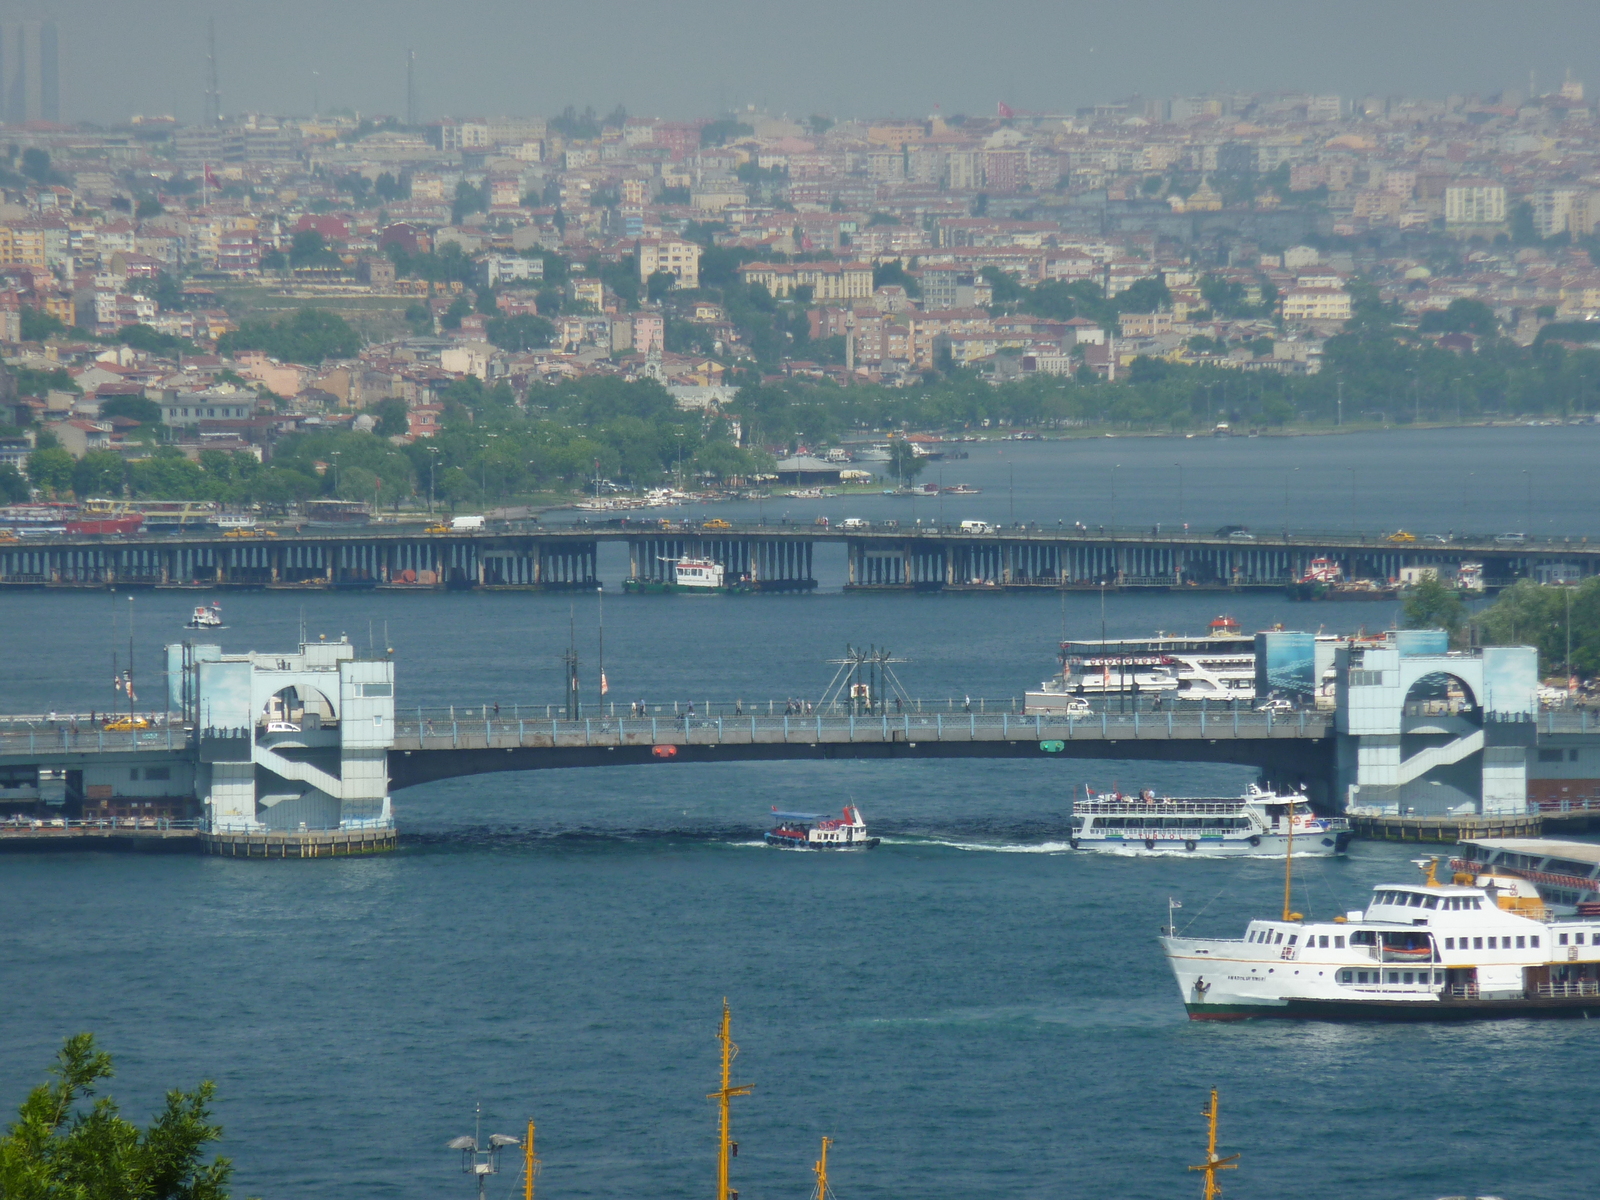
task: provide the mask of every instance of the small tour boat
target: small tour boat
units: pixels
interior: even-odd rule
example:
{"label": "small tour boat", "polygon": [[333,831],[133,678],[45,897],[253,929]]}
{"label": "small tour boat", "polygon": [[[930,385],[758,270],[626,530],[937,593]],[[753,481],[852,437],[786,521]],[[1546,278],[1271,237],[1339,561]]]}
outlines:
{"label": "small tour boat", "polygon": [[722,594],[750,591],[752,587],[748,579],[741,577],[730,578],[724,564],[713,559],[686,555],[678,558],[661,560],[672,564],[671,578],[655,580],[631,578],[623,582],[624,591],[633,593]]}
{"label": "small tour boat", "polygon": [[780,824],[765,834],[766,844],[780,848],[802,850],[864,850],[879,846],[880,838],[868,836],[867,829],[858,807],[850,803],[844,807],[840,817],[831,817],[825,814],[773,811],[773,818]]}
{"label": "small tour boat", "polygon": [[1133,798],[1116,793],[1087,794],[1073,805],[1071,846],[1075,849],[1134,856],[1160,855],[1283,858],[1292,853],[1306,858],[1344,854],[1352,835],[1346,818],[1318,818],[1304,795],[1279,795],[1252,785],[1242,798],[1199,798],[1157,797],[1148,790]]}
{"label": "small tour boat", "polygon": [[220,602],[214,602],[209,606],[202,605],[196,607],[186,627],[193,629],[223,628],[223,622],[220,610]]}

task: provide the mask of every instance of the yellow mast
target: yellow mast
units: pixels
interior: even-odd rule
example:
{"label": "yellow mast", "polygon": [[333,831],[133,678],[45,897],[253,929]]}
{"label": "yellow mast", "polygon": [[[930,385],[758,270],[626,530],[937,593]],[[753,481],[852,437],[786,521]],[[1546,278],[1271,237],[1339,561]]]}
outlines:
{"label": "yellow mast", "polygon": [[1204,1200],[1220,1200],[1222,1191],[1216,1180],[1216,1172],[1220,1170],[1237,1169],[1238,1154],[1218,1159],[1217,1154],[1217,1126],[1219,1109],[1218,1090],[1212,1088],[1209,1107],[1202,1109],[1202,1115],[1207,1117],[1209,1130],[1206,1163],[1190,1166],[1189,1170],[1205,1172]]}
{"label": "yellow mast", "polygon": [[1283,914],[1282,919],[1286,922],[1293,920],[1291,894],[1293,838],[1294,838],[1294,802],[1291,794],[1287,808],[1287,836]]}
{"label": "yellow mast", "polygon": [[825,1136],[821,1140],[821,1156],[813,1168],[817,1181],[817,1185],[813,1200],[829,1200],[831,1193],[827,1179],[827,1152],[833,1140]]}
{"label": "yellow mast", "polygon": [[535,1153],[535,1122],[530,1118],[527,1125],[526,1137],[523,1145],[524,1153],[524,1200],[534,1200],[535,1179],[541,1164]]}
{"label": "yellow mast", "polygon": [[739,1050],[731,1038],[731,1011],[725,997],[721,1023],[718,1037],[721,1044],[721,1088],[707,1097],[719,1101],[719,1140],[717,1200],[737,1200],[738,1193],[729,1188],[729,1165],[731,1153],[736,1153],[736,1143],[731,1142],[731,1124],[730,1101],[732,1097],[750,1095],[754,1085],[731,1086],[731,1065]]}

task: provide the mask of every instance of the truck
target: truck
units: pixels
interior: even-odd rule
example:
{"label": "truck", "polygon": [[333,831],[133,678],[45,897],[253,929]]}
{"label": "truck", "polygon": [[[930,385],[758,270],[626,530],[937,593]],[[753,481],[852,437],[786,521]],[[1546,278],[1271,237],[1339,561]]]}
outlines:
{"label": "truck", "polygon": [[472,515],[468,516],[458,516],[453,518],[450,525],[451,532],[465,532],[482,531],[485,527],[485,518],[481,515]]}
{"label": "truck", "polygon": [[960,532],[972,534],[991,534],[995,532],[994,526],[987,522],[972,520],[965,520],[960,523]]}

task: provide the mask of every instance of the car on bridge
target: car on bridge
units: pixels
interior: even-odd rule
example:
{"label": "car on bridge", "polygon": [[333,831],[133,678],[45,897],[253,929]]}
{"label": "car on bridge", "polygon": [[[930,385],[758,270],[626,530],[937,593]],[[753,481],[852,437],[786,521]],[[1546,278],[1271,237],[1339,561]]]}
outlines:
{"label": "car on bridge", "polygon": [[702,529],[715,530],[723,530],[732,529],[731,523],[721,518],[715,518],[705,521],[702,525]]}
{"label": "car on bridge", "polygon": [[1402,529],[1392,534],[1388,535],[1386,540],[1391,543],[1398,544],[1402,544],[1415,543],[1417,540],[1416,536]]}

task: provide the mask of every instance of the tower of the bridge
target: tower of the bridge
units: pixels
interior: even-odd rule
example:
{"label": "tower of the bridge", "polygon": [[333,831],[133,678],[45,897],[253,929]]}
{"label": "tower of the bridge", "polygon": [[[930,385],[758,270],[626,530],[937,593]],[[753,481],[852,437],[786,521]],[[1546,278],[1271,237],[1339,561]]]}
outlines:
{"label": "tower of the bridge", "polygon": [[393,663],[385,656],[360,657],[349,640],[304,642],[291,654],[226,654],[213,645],[175,645],[167,647],[171,701],[195,730],[196,787],[210,847],[226,854],[258,837],[304,841],[308,848],[336,843],[347,851],[389,849],[394,845],[394,826],[389,797],[387,758],[393,739]]}

